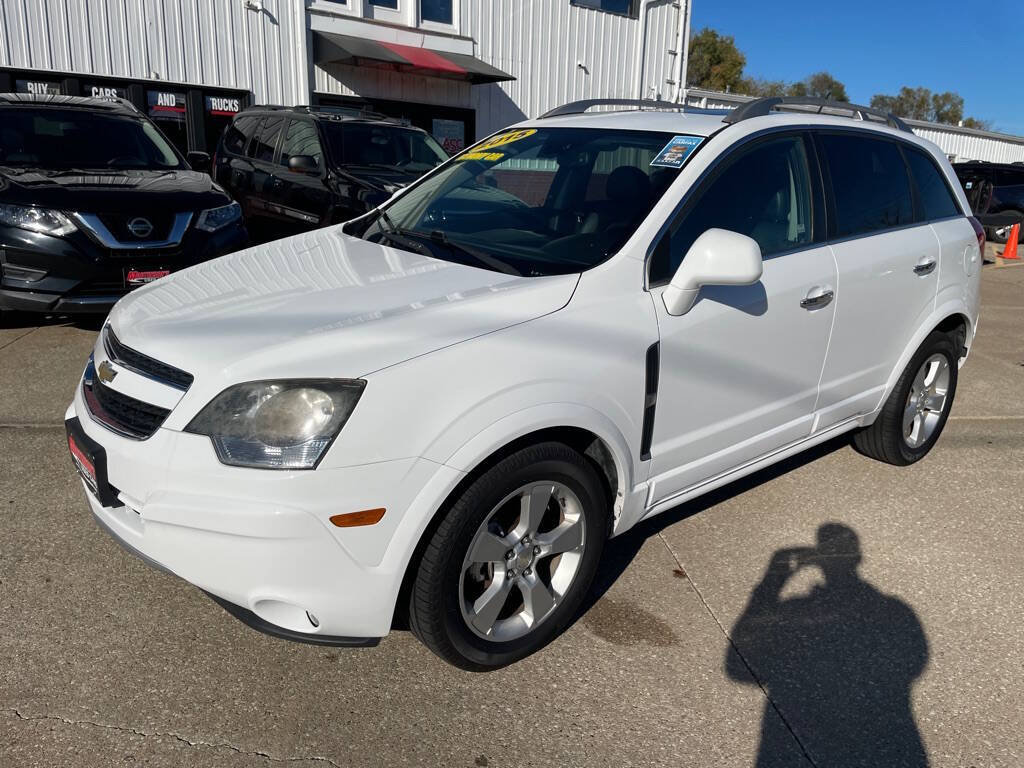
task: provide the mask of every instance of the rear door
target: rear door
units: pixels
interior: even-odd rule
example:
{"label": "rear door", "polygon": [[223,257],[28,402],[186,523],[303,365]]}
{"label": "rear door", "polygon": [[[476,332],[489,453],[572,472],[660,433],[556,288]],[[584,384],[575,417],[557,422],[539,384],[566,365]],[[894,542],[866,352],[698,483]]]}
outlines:
{"label": "rear door", "polygon": [[281,135],[284,127],[285,119],[283,115],[271,115],[265,118],[249,147],[252,168],[247,191],[248,209],[251,216],[271,222],[282,218],[274,210],[273,201],[275,197],[280,195],[284,182],[279,178],[278,153]]}
{"label": "rear door", "polygon": [[834,326],[822,378],[815,429],[825,428],[856,415],[872,412],[879,404],[888,378],[914,332],[933,310],[937,290],[940,254],[938,237],[928,224],[915,215],[914,194],[907,164],[897,140],[863,131],[836,131],[816,131],[815,136],[829,191],[830,237],[838,268],[838,296]]}

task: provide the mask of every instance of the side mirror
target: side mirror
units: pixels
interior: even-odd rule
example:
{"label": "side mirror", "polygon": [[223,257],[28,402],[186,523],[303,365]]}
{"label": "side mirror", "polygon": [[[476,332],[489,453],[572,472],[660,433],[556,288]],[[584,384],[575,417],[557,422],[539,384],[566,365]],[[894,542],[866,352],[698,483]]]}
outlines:
{"label": "side mirror", "polygon": [[703,285],[752,285],[762,277],[763,265],[759,245],[750,237],[726,230],[714,228],[706,231],[693,243],[663,294],[663,299],[668,313],[675,316],[682,315],[689,311],[695,302],[700,289]]}
{"label": "side mirror", "polygon": [[189,151],[186,156],[187,161],[193,170],[204,172],[209,172],[211,169],[211,157],[208,153],[200,151]]}
{"label": "side mirror", "polygon": [[288,169],[293,172],[312,175],[319,174],[320,170],[317,161],[313,156],[303,155],[292,155],[288,161]]}

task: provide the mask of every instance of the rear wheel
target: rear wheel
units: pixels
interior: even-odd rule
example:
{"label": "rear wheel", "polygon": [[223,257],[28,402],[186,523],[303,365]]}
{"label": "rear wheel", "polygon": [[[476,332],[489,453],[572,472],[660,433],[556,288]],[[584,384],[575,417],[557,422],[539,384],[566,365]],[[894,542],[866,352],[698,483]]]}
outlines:
{"label": "rear wheel", "polygon": [[608,529],[608,502],[602,483],[587,459],[561,443],[545,443],[518,451],[492,467],[462,492],[441,522],[424,550],[410,595],[410,627],[417,637],[440,657],[461,668],[482,671],[508,665],[540,649],[561,632],[577,612],[596,571]]}
{"label": "rear wheel", "polygon": [[874,423],[854,435],[853,441],[856,449],[867,456],[896,465],[908,465],[921,459],[931,450],[944,428],[954,399],[957,382],[959,349],[954,338],[947,333],[933,332],[925,340],[905,369]]}

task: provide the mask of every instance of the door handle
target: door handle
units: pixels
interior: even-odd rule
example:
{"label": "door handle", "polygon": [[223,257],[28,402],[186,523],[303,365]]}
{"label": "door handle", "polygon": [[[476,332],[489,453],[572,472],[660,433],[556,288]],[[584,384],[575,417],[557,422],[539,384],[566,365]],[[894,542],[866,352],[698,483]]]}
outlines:
{"label": "door handle", "polygon": [[820,308],[829,304],[834,298],[834,290],[828,287],[816,287],[809,292],[800,302],[800,307],[810,310]]}
{"label": "door handle", "polygon": [[927,256],[923,256],[918,262],[913,271],[919,275],[926,275],[935,270],[937,264],[936,260]]}

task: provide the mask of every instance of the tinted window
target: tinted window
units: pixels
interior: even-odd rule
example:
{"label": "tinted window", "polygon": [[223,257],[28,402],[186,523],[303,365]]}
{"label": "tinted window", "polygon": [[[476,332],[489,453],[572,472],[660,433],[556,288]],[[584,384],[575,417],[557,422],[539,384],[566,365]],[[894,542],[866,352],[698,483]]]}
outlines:
{"label": "tinted window", "polygon": [[274,162],[277,141],[284,121],[282,117],[270,117],[265,120],[260,130],[259,135],[250,150],[250,155],[259,161]]}
{"label": "tinted window", "polygon": [[593,8],[612,13],[634,16],[638,15],[637,14],[636,0],[571,0],[572,4]]}
{"label": "tinted window", "polygon": [[960,211],[944,178],[932,160],[925,153],[908,147],[903,148],[918,188],[924,221],[959,215]]}
{"label": "tinted window", "polygon": [[994,174],[994,179],[996,186],[1015,186],[1024,185],[1024,170],[995,169]]}
{"label": "tinted window", "polygon": [[905,225],[913,223],[913,207],[908,175],[900,151],[894,142],[847,134],[820,134],[819,138],[829,165],[836,208],[835,237],[847,237]]}
{"label": "tinted window", "polygon": [[31,108],[17,107],[0,111],[0,164],[9,166],[38,167],[58,169],[73,168],[89,169],[142,168],[164,169],[182,167],[178,156],[151,122],[131,116],[86,111],[78,109]]}
{"label": "tinted window", "polygon": [[318,166],[322,164],[322,153],[315,126],[310,121],[292,120],[288,126],[282,146],[279,162],[283,165],[287,165],[290,157],[302,155],[311,156],[316,160]]}
{"label": "tinted window", "polygon": [[254,128],[259,118],[252,116],[244,116],[233,121],[226,130],[224,138],[224,149],[235,154],[243,154],[248,140],[251,136]]}
{"label": "tinted window", "polygon": [[764,257],[812,243],[812,212],[810,176],[804,141],[799,137],[783,137],[738,150],[697,193],[695,198],[659,244],[652,259],[650,277],[652,283],[670,279],[695,240],[708,229],[720,228],[746,235],[757,241]]}

